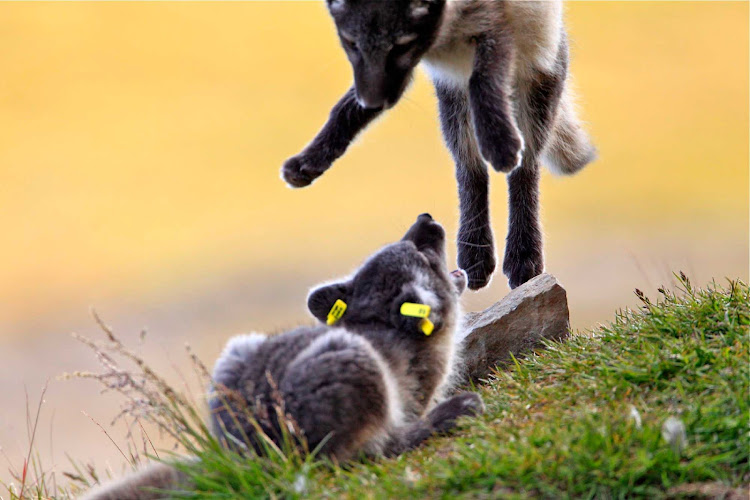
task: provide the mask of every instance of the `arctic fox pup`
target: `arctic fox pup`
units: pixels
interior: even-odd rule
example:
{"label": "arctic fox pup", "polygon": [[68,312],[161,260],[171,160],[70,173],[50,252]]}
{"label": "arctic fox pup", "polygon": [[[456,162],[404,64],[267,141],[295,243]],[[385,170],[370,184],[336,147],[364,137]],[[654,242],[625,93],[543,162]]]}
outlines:
{"label": "arctic fox pup", "polygon": [[[445,231],[429,214],[422,214],[401,240],[385,247],[369,258],[351,277],[313,289],[308,298],[309,311],[324,324],[299,328],[274,336],[255,334],[238,336],[230,340],[214,366],[212,391],[209,400],[213,432],[225,446],[242,451],[248,448],[263,451],[256,425],[279,445],[290,423],[311,450],[318,449],[320,453],[340,462],[355,459],[358,455],[394,456],[419,445],[433,434],[446,432],[455,426],[457,417],[481,414],[484,408],[480,396],[470,391],[447,397],[460,358],[454,338],[460,319],[459,297],[466,287],[467,277],[463,271],[448,272],[445,261]],[[160,494],[149,489],[191,489],[185,475],[167,464],[157,463],[114,483],[93,490],[85,497],[89,500],[144,499],[161,498]]]}
{"label": "arctic fox pup", "polygon": [[561,0],[327,0],[342,46],[353,68],[354,84],[332,109],[327,123],[304,150],[284,163],[281,176],[292,187],[305,187],[325,172],[345,151],[354,138],[380,114],[397,103],[411,79],[415,66],[421,61],[435,85],[443,134],[455,162],[460,204],[460,223],[457,241],[459,267],[467,271],[471,290],[487,286],[496,266],[494,240],[490,222],[487,162],[497,171],[508,173],[509,220],[503,269],[512,289],[543,272],[542,234],[539,221],[539,162],[560,174],[573,175],[594,159],[595,152],[575,113],[568,77],[568,48]]}

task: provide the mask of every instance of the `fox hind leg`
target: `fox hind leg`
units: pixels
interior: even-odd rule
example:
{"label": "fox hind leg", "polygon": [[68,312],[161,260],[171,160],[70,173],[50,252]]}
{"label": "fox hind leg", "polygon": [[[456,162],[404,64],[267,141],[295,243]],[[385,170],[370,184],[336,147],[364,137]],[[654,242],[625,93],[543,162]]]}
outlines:
{"label": "fox hind leg", "polygon": [[384,363],[379,361],[372,349],[364,345],[364,341],[350,335],[333,333],[315,341],[291,364],[279,386],[285,405],[285,410],[303,432],[310,451],[321,445],[320,452],[341,461],[345,461],[366,448],[370,442],[386,438],[389,421],[394,413],[392,405],[397,405],[385,378]]}
{"label": "fox hind leg", "polygon": [[567,74],[567,45],[563,39],[555,65],[550,71],[532,70],[518,85],[518,121],[526,141],[526,147],[521,167],[510,173],[507,178],[509,195],[509,220],[503,269],[504,273],[508,278],[510,287],[515,288],[537,275],[543,272],[543,238],[539,218],[539,199],[540,159],[553,132]]}

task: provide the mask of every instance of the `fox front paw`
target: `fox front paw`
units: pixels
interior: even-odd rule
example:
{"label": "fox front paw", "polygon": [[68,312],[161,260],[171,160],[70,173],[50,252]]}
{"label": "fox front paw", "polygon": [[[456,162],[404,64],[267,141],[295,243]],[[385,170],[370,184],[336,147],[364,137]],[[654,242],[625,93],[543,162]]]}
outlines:
{"label": "fox front paw", "polygon": [[524,144],[523,139],[517,130],[499,127],[488,127],[481,132],[477,129],[479,148],[482,155],[493,167],[496,171],[507,173],[520,166],[523,158]]}
{"label": "fox front paw", "polygon": [[281,174],[283,179],[290,187],[297,188],[305,187],[309,185],[327,170],[328,165],[320,165],[304,154],[300,154],[289,159],[283,165]]}
{"label": "fox front paw", "polygon": [[475,416],[484,413],[484,405],[482,399],[477,393],[471,392],[465,392],[452,397],[436,406],[429,414],[428,419],[433,429],[438,432],[446,432],[455,427],[457,418],[464,416]]}
{"label": "fox front paw", "polygon": [[468,279],[467,285],[470,290],[478,290],[487,286],[496,267],[496,259],[494,246],[490,233],[489,237],[483,238],[476,238],[476,241],[466,241],[460,240],[458,243],[458,267],[466,272]]}

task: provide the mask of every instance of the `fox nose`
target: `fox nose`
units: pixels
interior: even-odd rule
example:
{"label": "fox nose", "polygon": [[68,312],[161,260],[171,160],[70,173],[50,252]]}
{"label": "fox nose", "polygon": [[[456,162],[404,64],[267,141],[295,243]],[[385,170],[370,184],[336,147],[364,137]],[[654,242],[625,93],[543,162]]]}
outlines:
{"label": "fox nose", "polygon": [[385,107],[387,98],[387,86],[385,70],[385,61],[376,58],[369,61],[368,65],[355,70],[355,86],[358,102],[363,108],[371,110],[379,110]]}
{"label": "fox nose", "polygon": [[360,106],[367,110],[378,111],[382,110],[385,106],[385,101],[382,99],[376,98],[366,95],[360,95],[358,99]]}
{"label": "fox nose", "polygon": [[407,232],[403,239],[411,241],[416,245],[418,250],[423,251],[429,248],[441,253],[444,252],[444,247],[445,233],[441,225],[435,221],[429,213],[423,213],[417,217],[417,220]]}

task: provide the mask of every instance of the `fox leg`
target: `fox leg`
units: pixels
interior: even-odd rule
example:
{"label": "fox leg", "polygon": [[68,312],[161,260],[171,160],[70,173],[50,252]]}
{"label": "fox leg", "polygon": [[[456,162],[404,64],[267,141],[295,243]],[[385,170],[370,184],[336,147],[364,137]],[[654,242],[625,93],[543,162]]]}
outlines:
{"label": "fox leg", "polygon": [[397,395],[390,392],[384,371],[384,362],[378,360],[372,349],[367,347],[363,341],[351,335],[329,334],[315,341],[293,361],[279,385],[279,390],[285,404],[285,411],[303,432],[310,450],[320,447],[321,454],[345,461],[367,448],[369,443],[385,440],[390,419],[398,418],[400,403],[396,400]]}
{"label": "fox leg", "polygon": [[135,472],[128,475],[121,479],[95,487],[82,496],[80,500],[155,500],[169,497],[169,491],[180,490],[185,491],[191,489],[188,476],[177,468],[165,463],[153,462]]}
{"label": "fox leg", "polygon": [[329,118],[324,126],[310,144],[299,154],[287,160],[282,167],[282,178],[292,187],[304,187],[310,184],[327,170],[346,150],[357,134],[383,111],[363,108],[358,104],[355,91],[352,86],[332,109]]}
{"label": "fox leg", "polygon": [[455,160],[460,204],[460,222],[457,241],[459,267],[467,272],[469,289],[477,290],[487,285],[496,266],[495,250],[489,212],[489,180],[486,165],[478,150],[472,124],[468,92],[464,89],[434,82],[438,99],[442,131],[447,145]]}
{"label": "fox leg", "polygon": [[509,195],[509,219],[503,268],[504,274],[508,277],[510,287],[514,288],[543,272],[543,238],[539,217],[539,197],[540,159],[554,129],[555,121],[563,92],[567,70],[567,46],[563,37],[563,42],[559,48],[555,66],[549,70],[532,69],[523,73],[527,76],[518,83],[517,95],[519,124],[526,139],[526,148],[521,166],[509,174],[507,179]]}
{"label": "fox leg", "polygon": [[468,83],[471,108],[478,145],[482,156],[498,171],[507,173],[520,165],[524,147],[523,139],[514,119],[510,96],[514,51],[512,41],[507,33],[491,33],[477,40],[473,71]]}
{"label": "fox leg", "polygon": [[396,456],[419,446],[432,435],[446,433],[455,427],[457,418],[464,416],[475,416],[483,413],[484,409],[482,399],[478,394],[471,392],[465,392],[452,397],[439,404],[434,408],[423,418],[410,425],[397,430],[386,447],[385,454],[389,456]]}

